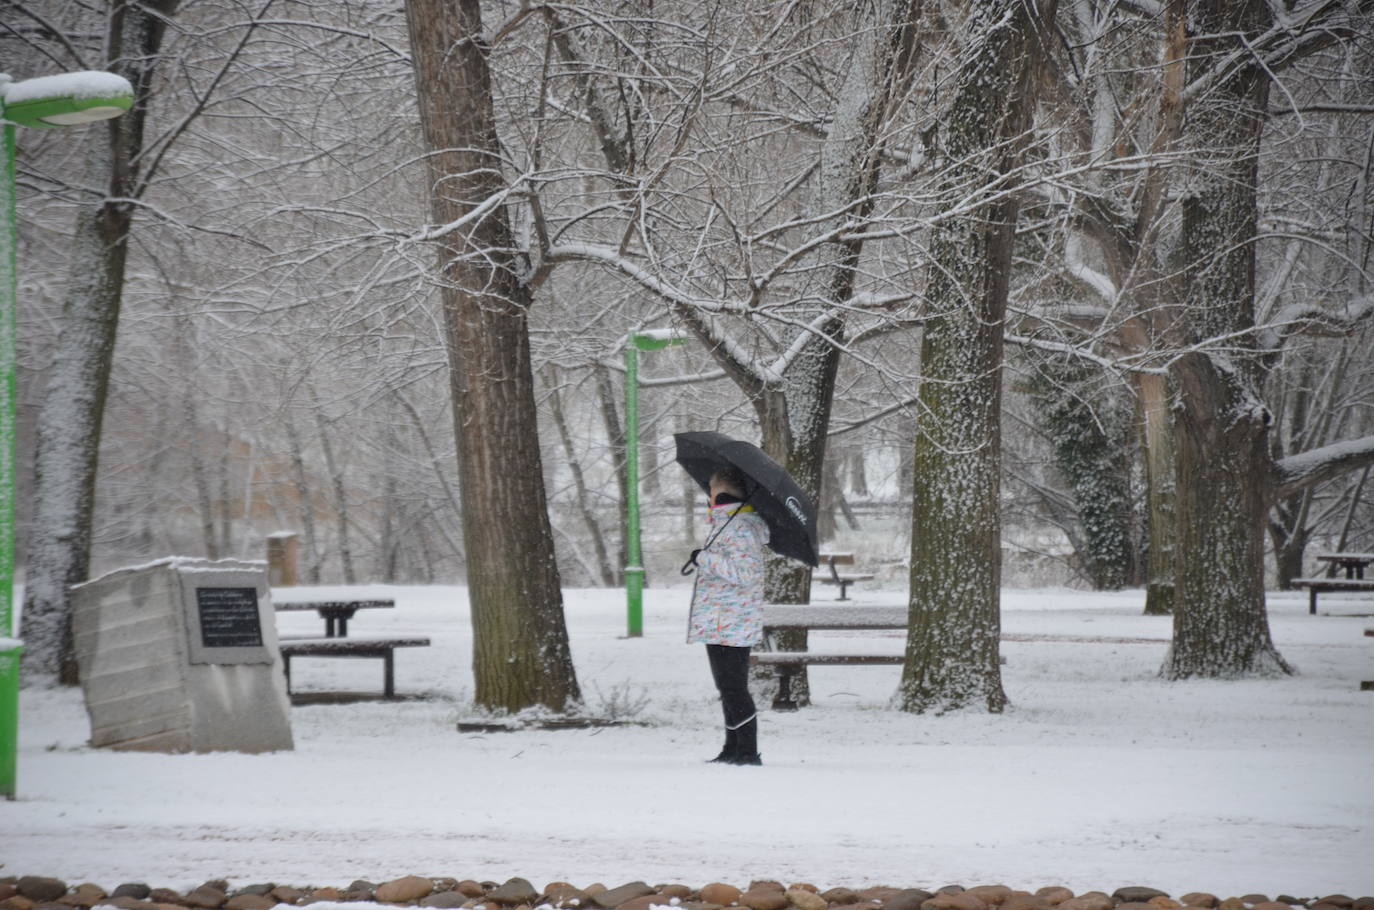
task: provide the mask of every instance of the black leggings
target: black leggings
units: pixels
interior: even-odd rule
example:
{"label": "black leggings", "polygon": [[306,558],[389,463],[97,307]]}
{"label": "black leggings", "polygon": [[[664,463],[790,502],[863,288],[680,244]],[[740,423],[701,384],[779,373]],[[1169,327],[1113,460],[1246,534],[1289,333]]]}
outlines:
{"label": "black leggings", "polygon": [[724,716],[725,727],[729,730],[737,730],[756,715],[755,704],[749,691],[749,656],[752,648],[711,644],[707,644],[706,648],[713,678],[720,695]]}

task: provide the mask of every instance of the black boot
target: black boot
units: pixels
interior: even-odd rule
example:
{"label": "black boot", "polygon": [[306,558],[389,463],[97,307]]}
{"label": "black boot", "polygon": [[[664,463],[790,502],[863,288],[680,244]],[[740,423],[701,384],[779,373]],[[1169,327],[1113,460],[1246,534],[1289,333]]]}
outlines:
{"label": "black boot", "polygon": [[733,759],[728,762],[737,765],[762,765],[761,758],[757,750],[757,717],[752,717],[737,730],[737,750]]}
{"label": "black boot", "polygon": [[738,753],[738,735],[737,731],[726,728],[725,741],[722,751],[714,758],[708,760],[708,763],[719,763],[734,764]]}

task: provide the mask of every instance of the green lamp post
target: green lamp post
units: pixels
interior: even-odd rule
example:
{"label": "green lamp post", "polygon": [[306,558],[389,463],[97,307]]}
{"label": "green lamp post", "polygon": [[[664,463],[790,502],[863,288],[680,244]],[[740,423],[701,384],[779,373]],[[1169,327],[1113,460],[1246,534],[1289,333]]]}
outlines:
{"label": "green lamp post", "polygon": [[628,336],[625,348],[626,382],[626,467],[627,483],[626,556],[627,564],[624,569],[627,598],[627,637],[643,637],[643,589],[645,572],[642,562],[640,535],[638,450],[639,446],[638,407],[638,355],[640,351],[649,352],[684,343],[686,339],[674,329],[661,329],[633,333]]}
{"label": "green lamp post", "polygon": [[134,104],[134,90],[125,78],[108,72],[86,71],[16,81],[0,73],[0,118],[3,122],[3,173],[0,177],[0,216],[6,223],[0,226],[0,337],[0,795],[13,800],[16,794],[19,668],[22,645],[14,628],[14,525],[16,385],[15,316],[17,305],[17,226],[15,170],[15,126],[44,128],[79,125],[120,116]]}

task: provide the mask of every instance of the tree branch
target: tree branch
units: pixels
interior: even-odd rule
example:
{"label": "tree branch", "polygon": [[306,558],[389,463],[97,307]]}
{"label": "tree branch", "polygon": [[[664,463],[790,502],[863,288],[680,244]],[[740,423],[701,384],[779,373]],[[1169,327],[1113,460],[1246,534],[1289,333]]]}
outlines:
{"label": "tree branch", "polygon": [[1345,473],[1374,464],[1374,434],[1352,440],[1342,441],[1277,460],[1274,465],[1275,480],[1270,494],[1276,498],[1282,498],[1335,478]]}

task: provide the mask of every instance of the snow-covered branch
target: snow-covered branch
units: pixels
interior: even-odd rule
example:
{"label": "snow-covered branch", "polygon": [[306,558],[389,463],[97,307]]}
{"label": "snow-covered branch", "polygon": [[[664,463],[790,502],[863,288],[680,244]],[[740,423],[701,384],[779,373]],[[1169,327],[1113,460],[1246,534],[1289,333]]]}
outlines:
{"label": "snow-covered branch", "polygon": [[1297,334],[1337,336],[1350,334],[1364,322],[1374,317],[1374,294],[1369,294],[1350,302],[1340,309],[1309,302],[1294,303],[1279,310],[1270,323],[1257,330],[1257,341],[1265,350],[1278,350],[1287,338]]}
{"label": "snow-covered branch", "polygon": [[1289,496],[1311,486],[1330,480],[1350,471],[1374,464],[1374,434],[1356,439],[1338,442],[1277,460],[1274,466],[1274,482],[1272,494],[1276,499]]}

